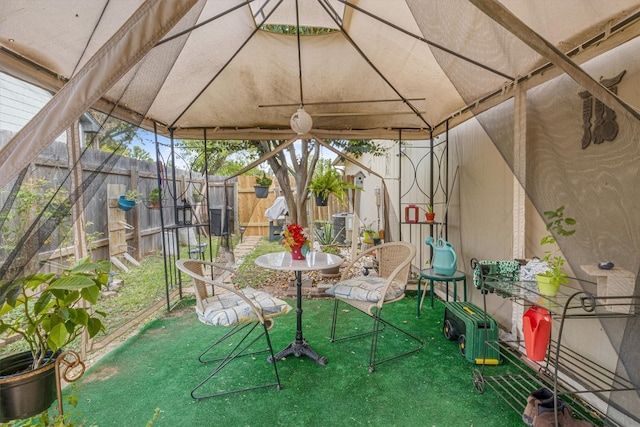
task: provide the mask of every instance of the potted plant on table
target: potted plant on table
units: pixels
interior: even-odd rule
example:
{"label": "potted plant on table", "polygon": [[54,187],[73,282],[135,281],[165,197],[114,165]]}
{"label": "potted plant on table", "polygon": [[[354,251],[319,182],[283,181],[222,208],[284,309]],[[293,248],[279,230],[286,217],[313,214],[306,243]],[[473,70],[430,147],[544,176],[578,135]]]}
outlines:
{"label": "potted plant on table", "polygon": [[281,243],[290,254],[293,260],[304,260],[305,256],[309,249],[310,241],[308,240],[306,231],[298,223],[291,223],[293,224],[288,224],[283,227],[283,236]]}
{"label": "potted plant on table", "polygon": [[101,289],[108,284],[109,261],[92,262],[86,257],[61,273],[37,273],[5,283],[0,281],[0,337],[19,335],[28,346],[29,350],[0,359],[0,418],[0,422],[30,417],[47,410],[56,397],[55,360],[64,348],[86,330],[90,338],[105,329],[101,319],[106,314],[78,305],[83,300],[92,304],[96,303]]}
{"label": "potted plant on table", "polygon": [[564,205],[554,211],[546,211],[544,214],[548,221],[546,225],[547,230],[551,233],[541,238],[541,245],[553,245],[553,249],[546,251],[542,260],[548,264],[549,268],[545,273],[536,274],[536,279],[540,294],[551,297],[555,296],[560,285],[568,283],[568,275],[563,271],[563,267],[566,261],[562,256],[558,254],[559,250],[556,239],[552,233],[554,232],[560,236],[569,236],[574,234],[576,230],[566,228],[577,224],[574,218],[564,217]]}
{"label": "potted plant on table", "polygon": [[274,180],[266,176],[264,171],[261,176],[257,176],[255,182],[254,190],[257,198],[267,198],[268,196],[269,188]]}
{"label": "potted plant on table", "polygon": [[358,189],[362,190],[362,188],[351,183],[344,181],[339,171],[328,162],[318,163],[318,166],[314,172],[313,177],[309,186],[309,190],[315,197],[317,206],[326,206],[330,195],[335,196],[342,204],[346,206],[346,195],[348,189]]}

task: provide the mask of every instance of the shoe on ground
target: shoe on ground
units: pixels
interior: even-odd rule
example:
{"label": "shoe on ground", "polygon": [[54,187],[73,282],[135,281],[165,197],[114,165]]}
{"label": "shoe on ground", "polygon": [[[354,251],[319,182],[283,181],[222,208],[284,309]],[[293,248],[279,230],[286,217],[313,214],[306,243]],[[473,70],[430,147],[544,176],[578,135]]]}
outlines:
{"label": "shoe on ground", "polygon": [[[554,402],[553,398],[542,400],[538,406],[538,414],[534,416],[533,427],[556,427],[554,409]],[[573,417],[571,407],[560,399],[557,399],[558,423],[558,427],[593,427],[592,423],[582,420],[578,420]]]}
{"label": "shoe on ground", "polygon": [[523,421],[530,427],[534,426],[534,421],[535,417],[539,414],[539,406],[542,401],[546,402],[550,400],[552,411],[553,409],[553,394],[548,388],[542,388],[531,393],[527,400],[527,404],[523,413],[522,416]]}

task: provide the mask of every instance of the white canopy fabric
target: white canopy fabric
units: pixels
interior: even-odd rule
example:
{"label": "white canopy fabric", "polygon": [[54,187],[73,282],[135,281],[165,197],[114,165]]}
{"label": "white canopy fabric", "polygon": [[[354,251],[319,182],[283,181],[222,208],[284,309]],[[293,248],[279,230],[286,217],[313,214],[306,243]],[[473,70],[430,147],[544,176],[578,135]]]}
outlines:
{"label": "white canopy fabric", "polygon": [[[422,139],[430,137],[430,131],[441,132],[447,119],[462,119],[482,109],[480,101],[510,94],[508,89],[554,59],[544,56],[521,40],[525,33],[514,35],[493,20],[502,17],[494,8],[504,6],[520,21],[561,52],[568,52],[600,34],[598,44],[603,44],[614,25],[635,26],[640,1],[627,0],[502,1],[374,0],[200,0],[129,72],[104,93],[98,107],[151,129],[156,121],[159,132],[168,135],[171,128],[178,138],[202,138],[202,128],[211,128],[210,139],[287,139],[295,136],[288,122],[301,103],[314,119],[313,134],[325,138],[398,138],[398,129],[403,129],[402,139]],[[56,91],[77,74],[143,2],[97,0],[79,1],[57,0],[39,1],[5,0],[0,21],[0,70]],[[263,23],[335,28],[335,33],[311,36],[276,34],[259,28]],[[171,1],[147,1],[176,14],[181,13]],[[107,76],[117,64],[101,63],[102,71]],[[638,34],[628,28],[626,38]],[[126,46],[114,50],[126,55]]]}

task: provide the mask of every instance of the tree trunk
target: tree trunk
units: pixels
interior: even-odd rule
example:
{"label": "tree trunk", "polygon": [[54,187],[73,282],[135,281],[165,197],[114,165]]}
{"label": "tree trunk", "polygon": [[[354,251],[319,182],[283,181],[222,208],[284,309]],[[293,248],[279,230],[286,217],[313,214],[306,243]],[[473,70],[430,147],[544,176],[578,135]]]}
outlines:
{"label": "tree trunk", "polygon": [[[269,159],[268,162],[279,184],[285,198],[289,212],[289,218],[292,223],[297,223],[305,228],[309,227],[309,222],[307,210],[308,195],[309,193],[308,189],[315,166],[319,158],[320,152],[316,145],[311,141],[302,141],[300,153],[296,153],[294,143],[284,151]],[[260,147],[263,152],[271,151],[281,141],[260,141]],[[289,175],[294,176],[295,188],[295,194],[290,182]]]}

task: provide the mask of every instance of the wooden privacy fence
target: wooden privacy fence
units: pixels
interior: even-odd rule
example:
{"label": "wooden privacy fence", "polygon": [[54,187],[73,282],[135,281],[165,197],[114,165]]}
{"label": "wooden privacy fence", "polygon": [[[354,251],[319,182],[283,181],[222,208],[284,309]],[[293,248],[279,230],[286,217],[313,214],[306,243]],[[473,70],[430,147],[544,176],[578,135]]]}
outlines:
{"label": "wooden privacy fence", "polygon": [[[121,156],[110,170],[99,172],[103,177],[101,186],[85,196],[86,233],[91,236],[91,245],[94,259],[108,259],[116,253],[127,254],[121,261],[126,264],[128,255],[139,261],[148,253],[158,253],[162,251],[163,226],[159,209],[151,209],[147,199],[150,191],[158,186],[157,166],[155,162],[145,162]],[[204,192],[205,176],[188,170],[176,170],[174,174],[170,168],[164,167],[162,177],[162,212],[165,227],[174,223],[175,213],[175,200],[180,201],[185,198],[193,205],[196,223],[209,224],[212,209],[220,209],[225,202],[231,219],[232,234],[239,234],[239,227],[245,227],[244,235],[259,236],[269,236],[269,222],[264,212],[274,204],[279,187],[275,178],[266,199],[258,199],[254,192],[255,176],[238,176],[225,182],[225,177],[209,176],[208,200],[199,201],[193,196]],[[57,177],[65,176],[68,166],[66,144],[54,143],[41,154],[33,165],[31,174],[48,182],[51,188],[57,185]],[[38,254],[38,262],[62,262],[73,254],[73,239],[64,240],[54,235]],[[114,219],[112,215],[117,204],[117,194],[108,194],[108,185],[114,185],[122,191],[136,190],[140,192],[141,203],[131,211],[118,213],[118,218]],[[330,197],[328,207],[317,207],[313,198],[307,204],[311,221],[332,220],[333,215],[349,211],[336,198]],[[82,161],[83,174],[87,174],[96,170],[109,153],[89,149]],[[110,231],[118,233],[117,250],[110,247]],[[4,202],[5,195],[0,194],[0,202]],[[209,233],[209,227],[202,227],[203,231]],[[120,229],[114,225],[121,225]]]}
{"label": "wooden privacy fence", "polygon": [[[238,176],[238,202],[237,221],[238,225],[245,228],[244,235],[251,236],[268,236],[269,232],[269,221],[264,212],[273,205],[276,199],[279,190],[275,179],[269,190],[269,194],[267,198],[262,199],[256,198],[254,189],[255,181],[255,176]],[[313,196],[307,204],[309,211],[311,221],[331,221],[334,214],[347,212],[348,208],[342,205],[337,198],[330,196],[328,202],[328,206],[322,207],[316,206]]]}

